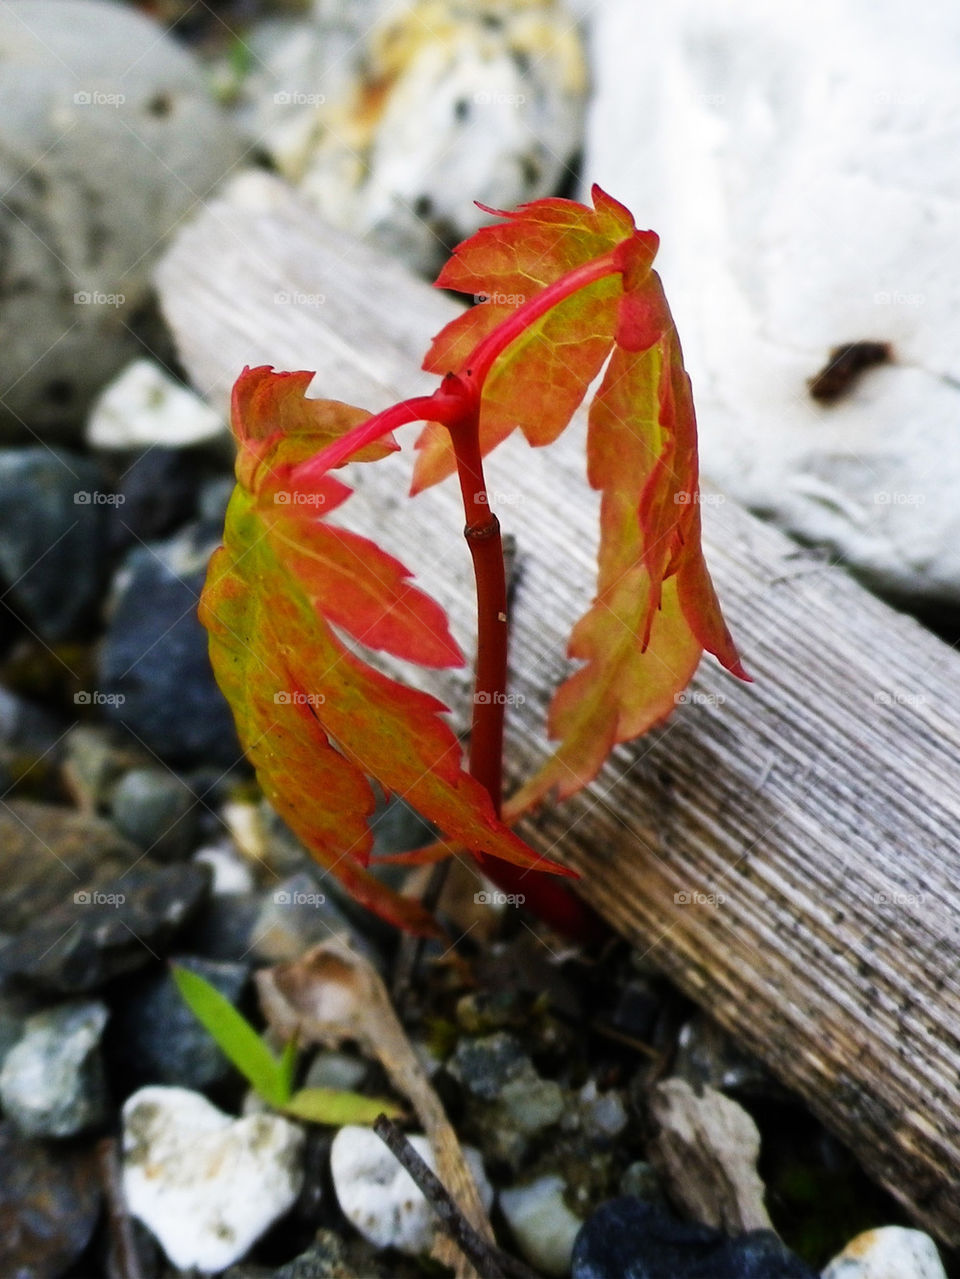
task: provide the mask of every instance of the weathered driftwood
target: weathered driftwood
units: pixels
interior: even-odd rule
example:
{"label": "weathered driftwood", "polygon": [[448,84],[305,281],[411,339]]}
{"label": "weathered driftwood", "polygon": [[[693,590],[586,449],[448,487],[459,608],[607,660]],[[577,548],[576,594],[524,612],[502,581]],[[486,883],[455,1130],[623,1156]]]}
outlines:
{"label": "weathered driftwood", "polygon": [[[636,744],[620,748],[586,793],[525,823],[526,838],[582,871],[582,891],[617,928],[792,1086],[921,1222],[952,1241],[960,1241],[960,978],[956,968],[960,866],[960,657],[942,642],[729,501],[705,502],[707,559],[755,684],[740,685],[705,660],[688,697],[666,725]],[[426,341],[452,313],[454,304],[360,245],[328,230],[276,182],[260,176],[244,179],[182,232],[158,273],[163,305],[194,383],[220,404],[244,363],[319,370],[313,391],[376,409],[427,384],[416,368]],[[591,593],[596,500],[581,480],[580,441],[574,432],[554,449],[533,451],[513,440],[491,461],[489,481],[505,529],[517,537],[520,572],[511,640],[514,690],[523,701],[510,713],[509,780],[515,784],[544,758],[543,708],[563,669],[563,635]],[[378,532],[446,606],[469,650],[473,595],[455,485],[445,485],[407,503],[391,462],[351,472],[359,493],[348,505],[354,524]],[[441,673],[430,685],[462,712],[466,675]]]}

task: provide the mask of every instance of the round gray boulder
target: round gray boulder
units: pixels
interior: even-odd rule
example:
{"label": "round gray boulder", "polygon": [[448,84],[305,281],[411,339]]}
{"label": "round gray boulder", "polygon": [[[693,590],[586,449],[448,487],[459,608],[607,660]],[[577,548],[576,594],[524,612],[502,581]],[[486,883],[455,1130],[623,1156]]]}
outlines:
{"label": "round gray boulder", "polygon": [[201,66],[149,20],[119,5],[98,0],[10,0],[0,8],[0,189],[0,380],[0,443],[38,435],[61,440],[76,438],[91,398],[138,347],[128,327],[146,298],[152,265],[170,232],[241,158],[241,144],[234,126],[211,99]]}

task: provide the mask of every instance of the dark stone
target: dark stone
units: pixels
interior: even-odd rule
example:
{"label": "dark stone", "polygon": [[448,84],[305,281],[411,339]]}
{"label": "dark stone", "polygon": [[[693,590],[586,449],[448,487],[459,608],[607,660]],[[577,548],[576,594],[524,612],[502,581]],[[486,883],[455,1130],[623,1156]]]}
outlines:
{"label": "dark stone", "polygon": [[174,763],[233,765],[241,756],[229,708],[216,684],[209,661],[207,635],[196,614],[209,558],[217,543],[201,538],[194,527],[168,542],[132,549],[118,574],[110,620],[101,655],[100,688],[118,703],[104,708],[113,720],[125,726],[159,757]]}
{"label": "dark stone", "polygon": [[19,934],[0,943],[0,977],[13,978],[32,987],[67,995],[93,990],[116,976],[136,970],[165,953],[180,929],[201,906],[208,893],[209,877],[204,867],[192,864],[155,868],[141,863],[135,868],[93,890],[78,890],[68,901],[41,916]]}
{"label": "dark stone", "polygon": [[61,807],[21,800],[5,802],[0,809],[0,918],[4,932],[14,933],[33,924],[42,926],[50,910],[61,905],[69,896],[101,886],[141,860],[141,852],[119,836],[110,823]]}
{"label": "dark stone", "polygon": [[92,1236],[100,1210],[99,1179],[92,1154],[62,1147],[50,1148],[44,1144],[21,1137],[10,1123],[1,1123],[0,1128],[0,1255],[3,1274],[11,1279],[58,1279],[84,1251]]}
{"label": "dark stone", "polygon": [[663,998],[650,981],[638,976],[630,980],[622,987],[610,1020],[613,1027],[631,1038],[648,1041],[652,1038],[658,1017],[663,1005]]}
{"label": "dark stone", "polygon": [[238,961],[248,956],[257,937],[257,923],[263,910],[263,901],[258,893],[220,894],[212,896],[184,933],[181,940],[184,949],[212,960]]}
{"label": "dark stone", "polygon": [[[233,1068],[213,1039],[187,1007],[169,972],[150,972],[139,981],[124,983],[122,1002],[116,1005],[108,1034],[109,1058],[126,1075],[125,1084],[134,1089],[148,1083],[167,1084],[203,1091],[227,1078]],[[173,961],[197,973],[215,987],[233,1004],[238,1003],[248,982],[250,970],[248,965],[236,963],[218,963],[192,956],[172,956]]]}
{"label": "dark stone", "polygon": [[66,725],[45,710],[26,699],[0,686],[0,775],[6,776],[3,793],[11,786],[40,786],[51,777],[59,764],[63,754],[62,741]]}
{"label": "dark stone", "polygon": [[456,1073],[466,1088],[476,1096],[486,1100],[495,1100],[508,1082],[524,1073],[531,1065],[517,1038],[503,1032],[497,1032],[491,1035],[479,1038],[463,1038],[458,1042],[453,1059]]}
{"label": "dark stone", "polygon": [[817,1279],[817,1274],[789,1250],[772,1231],[754,1231],[732,1238],[711,1227],[679,1221],[662,1208],[634,1198],[621,1198],[605,1203],[587,1220],[577,1236],[573,1251],[571,1279]]}
{"label": "dark stone", "polygon": [[113,495],[107,492],[99,466],[79,454],[42,447],[0,450],[0,575],[8,592],[3,603],[50,643],[69,638],[82,631],[91,618],[105,582],[106,511]]}
{"label": "dark stone", "polygon": [[146,543],[168,535],[192,518],[195,512],[202,475],[198,459],[192,450],[154,446],[139,455],[124,471],[118,483],[118,493],[124,500],[113,509],[110,530],[111,544],[118,549],[124,549],[135,542]]}
{"label": "dark stone", "polygon": [[116,785],[111,798],[111,811],[114,822],[121,833],[158,861],[178,860],[187,856],[194,850],[197,831],[197,797],[189,785],[174,773],[157,767],[145,767],[128,771]]}

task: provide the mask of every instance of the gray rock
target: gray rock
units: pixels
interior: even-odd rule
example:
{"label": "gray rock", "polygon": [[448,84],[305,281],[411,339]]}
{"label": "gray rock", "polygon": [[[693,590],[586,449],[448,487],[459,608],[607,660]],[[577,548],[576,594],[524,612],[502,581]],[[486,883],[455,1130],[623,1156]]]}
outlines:
{"label": "gray rock", "polygon": [[240,159],[240,145],[232,124],[210,99],[203,71],[189,54],[152,22],[122,6],[97,0],[11,0],[0,13],[0,41],[4,70],[0,99],[5,131],[0,149],[0,185],[6,193],[0,216],[4,268],[0,272],[0,318],[6,338],[0,356],[1,434],[8,439],[26,437],[31,430],[59,440],[77,435],[91,397],[139,347],[128,327],[147,296],[151,269],[168,235]]}
{"label": "gray rock", "polygon": [[101,653],[99,683],[112,702],[104,707],[112,720],[125,726],[161,758],[173,762],[234,764],[241,756],[229,708],[217,686],[209,663],[207,635],[196,614],[208,560],[217,543],[193,526],[169,541],[131,550],[115,580],[109,624]]}
{"label": "gray rock", "polygon": [[155,767],[145,767],[127,772],[114,789],[111,800],[111,816],[121,833],[159,862],[185,858],[194,848],[197,831],[197,798],[190,786],[173,772]]}
{"label": "gray rock", "polygon": [[208,892],[208,873],[193,864],[151,868],[142,859],[136,868],[93,889],[76,891],[68,901],[42,915],[16,935],[0,943],[0,977],[14,978],[30,987],[70,995],[90,991],[121,974],[137,970],[167,951],[176,935],[203,904]]}
{"label": "gray rock", "polygon": [[264,902],[254,926],[254,953],[258,959],[276,963],[295,960],[312,945],[335,935],[349,935],[367,955],[371,949],[356,934],[345,916],[312,874],[302,871],[284,880],[264,897]]}
{"label": "gray rock", "polygon": [[66,451],[38,447],[0,450],[0,572],[8,606],[48,642],[71,637],[89,623],[105,582],[106,510],[112,498],[99,467],[85,457]]}
{"label": "gray rock", "polygon": [[27,1020],[21,1040],[8,1052],[0,1077],[0,1098],[5,1112],[24,1134],[35,1137],[69,1137],[99,1126],[106,1120],[108,1099],[100,1048],[101,1035],[108,1019],[108,1009],[98,1001],[63,1005],[37,1014]]}
{"label": "gray rock", "polygon": [[[169,973],[164,971],[151,974],[126,987],[122,1001],[116,1007],[109,1035],[110,1058],[127,1074],[129,1083],[136,1087],[149,1083],[173,1084],[201,1091],[229,1077],[232,1067],[215,1042],[186,1005]],[[246,964],[215,962],[191,956],[171,956],[171,960],[197,973],[211,984],[233,1004],[238,1003],[247,984],[250,968]]]}
{"label": "gray rock", "polygon": [[6,801],[0,809],[0,918],[5,932],[15,933],[30,926],[42,926],[48,913],[74,895],[98,888],[140,860],[140,851],[119,836],[110,823],[63,808],[24,800]]}
{"label": "gray rock", "polygon": [[107,810],[109,797],[114,785],[124,771],[144,761],[137,750],[118,743],[117,729],[101,724],[76,724],[63,738],[63,771],[66,784],[78,806],[87,812]]}
{"label": "gray rock", "polygon": [[59,1279],[85,1250],[91,1238],[100,1213],[100,1182],[93,1154],[67,1146],[52,1150],[48,1145],[23,1137],[10,1122],[0,1123],[0,1223],[4,1271],[12,1279]]}

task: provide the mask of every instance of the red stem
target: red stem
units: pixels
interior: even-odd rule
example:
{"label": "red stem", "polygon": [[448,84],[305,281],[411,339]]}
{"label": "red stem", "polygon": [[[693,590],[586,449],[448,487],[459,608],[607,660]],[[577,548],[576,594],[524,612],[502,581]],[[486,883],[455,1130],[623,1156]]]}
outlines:
{"label": "red stem", "polygon": [[[497,816],[501,816],[504,717],[506,702],[508,645],[507,595],[500,525],[488,502],[479,441],[479,395],[465,401],[462,418],[450,425],[466,519],[465,536],[473,562],[477,595],[478,643],[468,770],[489,792]],[[610,935],[607,926],[564,882],[548,872],[538,872],[478,853],[474,855],[484,874],[504,892],[517,897],[539,917],[563,935],[587,944]]]}

